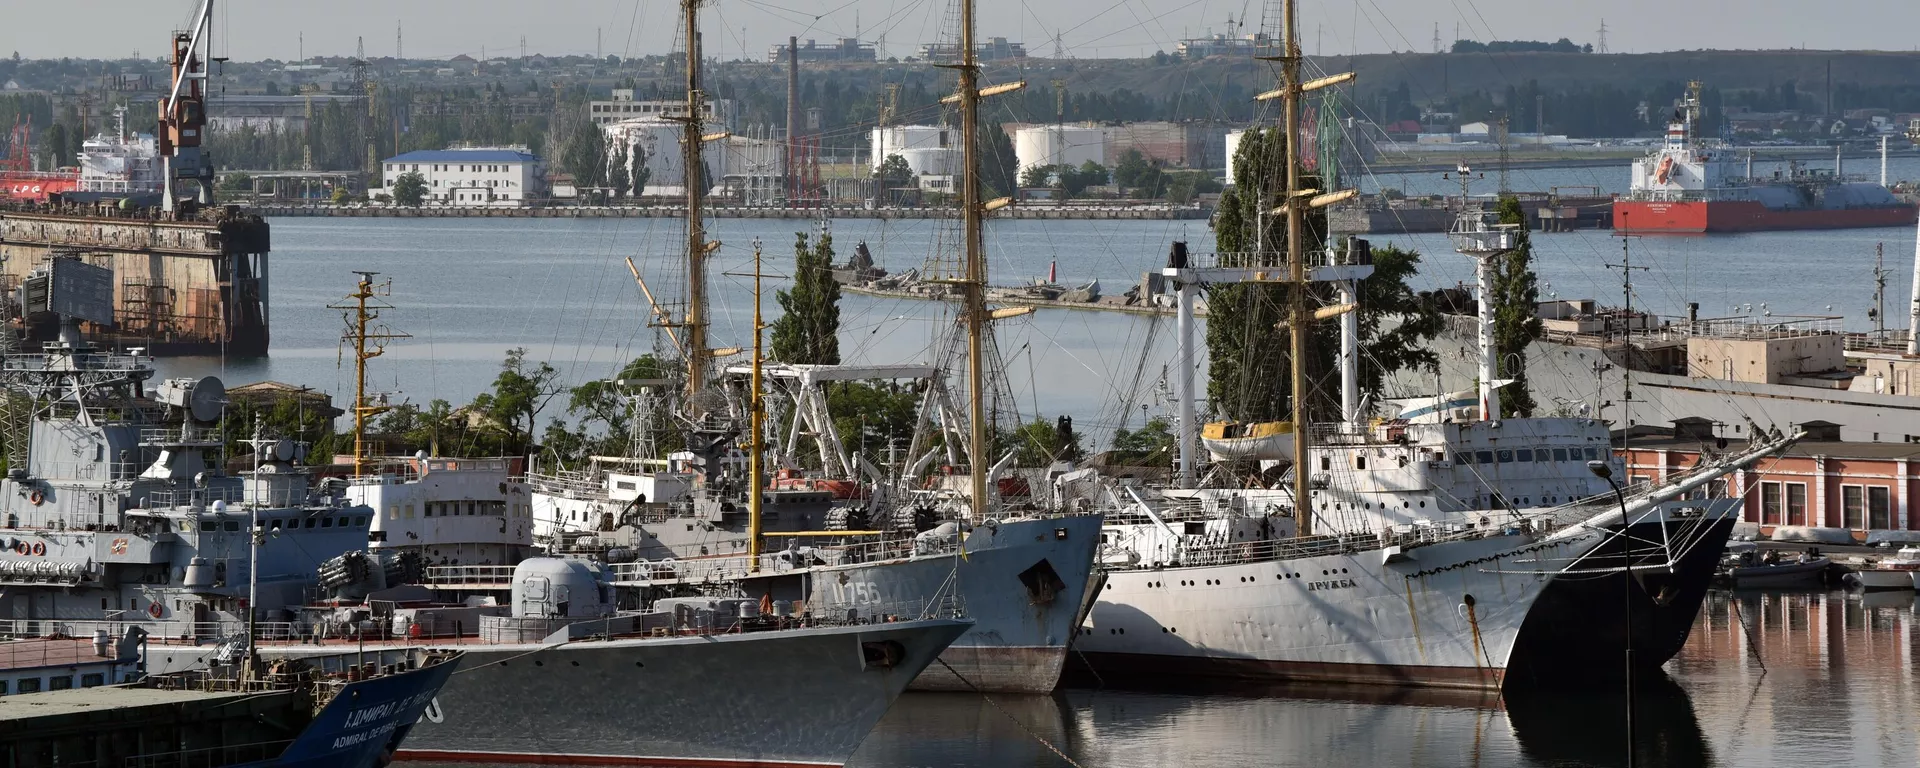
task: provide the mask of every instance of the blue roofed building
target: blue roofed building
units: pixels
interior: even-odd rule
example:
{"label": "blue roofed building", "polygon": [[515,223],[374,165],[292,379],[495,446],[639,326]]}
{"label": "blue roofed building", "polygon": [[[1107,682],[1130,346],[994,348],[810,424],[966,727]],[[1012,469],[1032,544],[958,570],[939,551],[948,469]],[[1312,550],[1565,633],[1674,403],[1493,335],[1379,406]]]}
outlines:
{"label": "blue roofed building", "polygon": [[449,206],[519,206],[548,197],[545,162],[522,147],[460,147],[443,150],[417,150],[386,159],[383,163],[382,185],[390,189],[401,174],[418,172],[426,182],[428,190],[426,204]]}

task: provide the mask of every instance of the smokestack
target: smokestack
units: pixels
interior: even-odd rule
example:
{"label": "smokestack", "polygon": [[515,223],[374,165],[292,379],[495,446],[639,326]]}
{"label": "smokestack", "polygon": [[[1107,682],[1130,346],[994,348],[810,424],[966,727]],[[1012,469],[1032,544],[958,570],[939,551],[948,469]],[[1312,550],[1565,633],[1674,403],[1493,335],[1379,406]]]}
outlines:
{"label": "smokestack", "polygon": [[797,170],[795,166],[797,133],[799,129],[798,76],[797,36],[790,36],[788,54],[787,138],[785,143],[786,165],[786,172],[790,181],[789,190],[790,198],[795,191],[794,184],[790,180],[797,179]]}

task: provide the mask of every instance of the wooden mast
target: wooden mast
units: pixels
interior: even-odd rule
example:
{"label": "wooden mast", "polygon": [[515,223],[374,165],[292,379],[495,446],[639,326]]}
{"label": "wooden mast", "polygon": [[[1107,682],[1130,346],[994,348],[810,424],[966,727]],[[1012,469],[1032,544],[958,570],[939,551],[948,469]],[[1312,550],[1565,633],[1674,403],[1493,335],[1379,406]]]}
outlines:
{"label": "wooden mast", "polygon": [[979,190],[979,165],[977,137],[979,93],[977,56],[974,47],[975,21],[973,0],[962,0],[959,54],[959,103],[961,112],[963,165],[962,204],[964,233],[965,277],[962,283],[964,320],[968,335],[968,370],[970,437],[971,517],[977,522],[985,519],[989,507],[987,473],[991,461],[987,454],[984,400],[985,396],[983,335],[986,330],[984,295],[986,272],[982,243],[982,203]]}
{"label": "wooden mast", "polygon": [[409,334],[395,332],[383,327],[374,327],[370,332],[370,325],[379,318],[379,310],[391,307],[376,300],[390,294],[391,280],[377,285],[373,279],[379,272],[356,271],[360,278],[355,291],[345,297],[354,303],[329,305],[329,308],[346,310],[348,323],[342,342],[353,344],[356,356],[355,373],[355,397],[353,403],[354,431],[354,476],[366,474],[368,459],[365,432],[368,418],[388,410],[387,405],[376,406],[369,403],[366,388],[366,364],[369,359],[382,355],[387,340],[410,338]]}
{"label": "wooden mast", "polygon": [[758,238],[753,241],[754,273],[754,333],[750,391],[750,414],[751,434],[749,442],[749,514],[749,572],[760,571],[760,557],[762,550],[762,509],[765,483],[763,461],[763,439],[765,407],[762,394],[763,378],[763,332],[766,327],[762,317],[762,252]]}
{"label": "wooden mast", "polygon": [[1300,55],[1297,39],[1297,0],[1285,0],[1283,15],[1283,43],[1282,60],[1284,99],[1283,147],[1285,171],[1286,248],[1292,286],[1289,319],[1293,432],[1295,437],[1294,493],[1296,512],[1296,536],[1312,536],[1313,507],[1310,492],[1311,449],[1310,423],[1307,410],[1307,380],[1305,368],[1308,318],[1306,303],[1307,281],[1301,231],[1303,223],[1297,147],[1299,140],[1299,113],[1301,96]]}
{"label": "wooden mast", "polygon": [[704,177],[701,166],[703,115],[703,95],[699,87],[699,55],[697,24],[698,10],[702,0],[681,0],[685,33],[686,114],[679,119],[684,120],[682,141],[683,183],[686,199],[688,304],[684,320],[683,352],[687,367],[687,407],[696,409],[695,396],[705,387],[707,362],[710,355],[707,342],[704,303],[706,287],[704,262],[710,247],[706,241],[702,209]]}

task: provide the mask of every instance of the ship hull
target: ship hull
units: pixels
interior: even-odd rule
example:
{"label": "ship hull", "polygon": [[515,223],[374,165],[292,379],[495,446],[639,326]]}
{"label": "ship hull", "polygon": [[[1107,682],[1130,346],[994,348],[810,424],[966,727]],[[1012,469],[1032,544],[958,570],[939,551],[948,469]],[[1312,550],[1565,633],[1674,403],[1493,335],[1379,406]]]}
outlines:
{"label": "ship hull", "polygon": [[1509,653],[1529,611],[1550,582],[1551,564],[1577,557],[1598,544],[1601,536],[1591,533],[1540,540],[1516,534],[1424,545],[1397,555],[1375,550],[1212,566],[1112,571],[1077,643],[1075,661],[1103,680],[1150,677],[1402,685],[1466,689],[1500,688]]}
{"label": "ship hull", "polygon": [[928,690],[1045,693],[1056,688],[1083,602],[1093,578],[1093,562],[1099,545],[1102,516],[1076,515],[976,525],[966,541],[966,557],[940,557],[821,569],[813,580],[809,605],[825,616],[874,605],[899,605],[922,601],[951,588],[974,626],[913,682],[912,690]]}
{"label": "ship hull", "polygon": [[1754,201],[1669,202],[1632,200],[1617,200],[1613,206],[1613,229],[1629,234],[1684,234],[1909,226],[1915,223],[1916,207],[1904,206],[1822,210],[1818,209],[1776,210]]}
{"label": "ship hull", "polygon": [[[1678,654],[1691,632],[1737,518],[1739,500],[1720,500],[1704,504],[1705,514],[1682,516],[1672,512],[1700,502],[1672,502],[1662,505],[1658,520],[1637,519],[1629,536],[1613,536],[1587,560],[1551,582],[1522,627],[1508,674],[1509,685],[1559,685],[1571,680],[1604,680],[1620,677],[1630,648],[1636,669],[1656,669]],[[1627,553],[1636,563],[1632,577],[1621,570],[1623,549],[1631,542],[1673,542],[1662,550],[1642,543]],[[1676,553],[1670,565],[1665,551]],[[1613,525],[1608,530],[1617,534],[1621,526]]]}
{"label": "ship hull", "polygon": [[[464,762],[600,765],[751,766],[843,765],[911,679],[967,628],[964,621],[932,620],[700,637],[576,643],[545,646],[466,646],[465,673],[454,676],[425,718],[416,725],[398,756],[405,758]],[[894,642],[902,649],[894,666],[869,665],[863,651],[867,644]]]}

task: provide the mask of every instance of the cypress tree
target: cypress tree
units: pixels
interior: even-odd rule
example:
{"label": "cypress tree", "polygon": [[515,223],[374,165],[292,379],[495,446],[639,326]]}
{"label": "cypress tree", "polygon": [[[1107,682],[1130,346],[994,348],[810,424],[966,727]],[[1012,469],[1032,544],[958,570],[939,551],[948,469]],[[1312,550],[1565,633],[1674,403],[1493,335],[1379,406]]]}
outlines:
{"label": "cypress tree", "polygon": [[1532,252],[1526,217],[1518,199],[1511,195],[1500,198],[1497,210],[1500,224],[1518,225],[1515,247],[1496,261],[1493,283],[1494,337],[1497,355],[1496,370],[1500,377],[1515,380],[1501,390],[1503,417],[1530,416],[1536,405],[1530,394],[1526,374],[1526,351],[1529,344],[1542,335],[1542,323],[1537,315],[1538,292],[1536,276],[1531,268]]}
{"label": "cypress tree", "polygon": [[777,301],[784,313],[771,324],[773,359],[792,364],[837,364],[841,361],[838,340],[840,287],[831,274],[834,258],[831,234],[823,232],[813,242],[805,232],[796,233],[793,286],[777,292]]}

